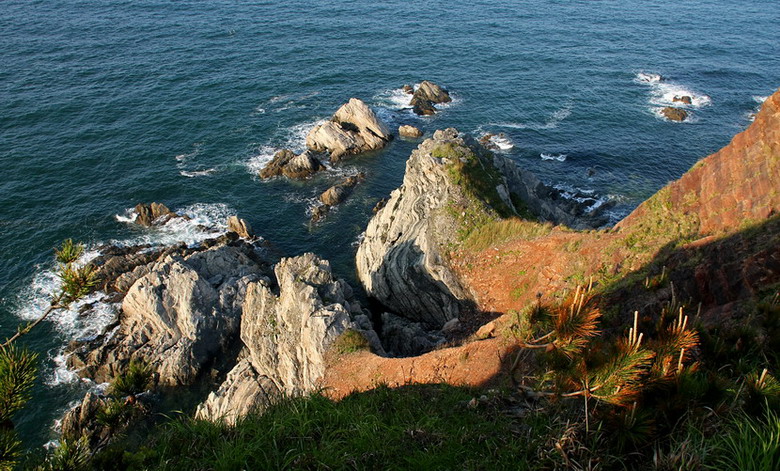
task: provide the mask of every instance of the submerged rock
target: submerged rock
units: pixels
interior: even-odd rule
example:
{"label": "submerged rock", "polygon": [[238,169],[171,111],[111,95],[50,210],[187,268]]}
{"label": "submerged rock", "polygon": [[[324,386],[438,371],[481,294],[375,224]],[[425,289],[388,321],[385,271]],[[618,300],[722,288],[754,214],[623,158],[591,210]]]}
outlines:
{"label": "submerged rock", "polygon": [[295,155],[291,150],[284,149],[277,152],[269,163],[259,173],[260,178],[265,179],[281,175],[291,179],[303,179],[311,177],[313,174],[325,168],[324,166],[311,152],[307,151],[299,155]]}
{"label": "submerged rock", "polygon": [[664,117],[669,120],[672,121],[682,122],[688,117],[688,113],[684,110],[680,108],[672,107],[666,107],[661,110]]}
{"label": "submerged rock", "polygon": [[328,152],[332,161],[338,161],[347,155],[360,153],[379,149],[385,146],[392,138],[385,124],[380,121],[372,110],[362,101],[353,97],[348,103],[339,108],[329,122],[316,126],[311,130],[306,139],[306,144],[309,149],[318,152]]}
{"label": "submerged rock", "polygon": [[312,211],[311,221],[316,222],[325,216],[333,206],[340,204],[350,196],[355,186],[366,177],[363,173],[357,173],[359,174],[348,177],[341,182],[329,188],[318,197],[322,204],[316,207]]}
{"label": "submerged rock", "polygon": [[423,132],[419,129],[413,126],[409,125],[400,126],[398,131],[400,136],[403,137],[415,139],[419,138],[423,136]]}

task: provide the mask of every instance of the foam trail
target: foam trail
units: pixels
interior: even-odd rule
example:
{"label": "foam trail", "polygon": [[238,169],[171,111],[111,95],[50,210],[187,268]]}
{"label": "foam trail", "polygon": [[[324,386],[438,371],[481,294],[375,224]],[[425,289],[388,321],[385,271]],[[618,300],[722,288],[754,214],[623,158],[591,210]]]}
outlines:
{"label": "foam trail", "polygon": [[[227,218],[235,213],[227,205],[220,203],[211,204],[199,203],[175,211],[180,215],[186,215],[190,219],[180,218],[173,218],[163,225],[150,228],[135,228],[143,230],[143,234],[129,239],[109,241],[113,245],[123,246],[148,244],[157,246],[164,245],[170,245],[183,242],[189,246],[194,246],[206,239],[216,237],[227,231]],[[116,219],[121,222],[129,222],[133,220],[134,209],[130,208],[122,215],[115,215]]]}
{"label": "foam trail", "polygon": [[570,104],[553,112],[548,120],[543,123],[523,122],[514,123],[510,122],[492,124],[496,126],[517,129],[543,130],[554,129],[564,120],[571,115],[572,110]]}
{"label": "foam trail", "polygon": [[214,167],[205,170],[193,171],[186,171],[184,170],[180,171],[180,175],[190,178],[194,178],[200,176],[207,176],[212,174],[218,170]]}
{"label": "foam trail", "polygon": [[552,160],[560,162],[564,162],[567,158],[566,154],[541,153],[539,157],[543,160]]}
{"label": "foam trail", "polygon": [[[655,114],[659,115],[659,108],[670,106],[685,108],[701,108],[711,105],[712,101],[708,95],[702,94],[683,85],[663,79],[659,74],[641,72],[636,74],[634,81],[649,87],[649,93],[648,102],[651,106],[650,110]],[[681,101],[675,101],[675,98],[681,98],[682,97],[689,97],[691,101],[690,105]]]}

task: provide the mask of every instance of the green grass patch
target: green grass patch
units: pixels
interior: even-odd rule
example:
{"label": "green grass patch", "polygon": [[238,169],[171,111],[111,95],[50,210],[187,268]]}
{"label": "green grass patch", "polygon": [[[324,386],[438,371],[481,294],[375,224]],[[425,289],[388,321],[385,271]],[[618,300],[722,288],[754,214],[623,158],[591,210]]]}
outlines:
{"label": "green grass patch", "polygon": [[351,395],[339,402],[334,402],[321,396],[287,399],[260,415],[249,416],[233,426],[189,419],[174,420],[150,438],[148,445],[134,452],[127,452],[117,446],[105,452],[96,462],[106,463],[112,469],[208,470],[271,469],[399,469],[407,470],[496,469],[539,469],[537,451],[547,437],[546,420],[530,421],[531,427],[521,431],[506,414],[498,398],[470,407],[469,401],[485,392],[442,385],[426,385],[393,389],[381,387],[373,391]]}
{"label": "green grass patch", "polygon": [[360,332],[350,329],[341,334],[336,340],[333,345],[333,350],[340,354],[357,353],[355,352],[370,350],[370,343]]}
{"label": "green grass patch", "polygon": [[479,251],[505,243],[511,240],[533,240],[547,235],[552,231],[553,227],[551,223],[542,223],[530,221],[515,217],[510,219],[493,220],[473,229],[465,240],[465,246],[469,249]]}

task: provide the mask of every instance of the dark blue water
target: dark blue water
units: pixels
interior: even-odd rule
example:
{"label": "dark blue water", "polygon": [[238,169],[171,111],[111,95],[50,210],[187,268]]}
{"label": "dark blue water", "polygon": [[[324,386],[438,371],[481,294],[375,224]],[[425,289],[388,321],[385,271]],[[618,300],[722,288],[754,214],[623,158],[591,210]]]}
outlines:
{"label": "dark blue water", "polygon": [[[0,5],[0,150],[4,170],[0,185],[0,338],[10,334],[22,318],[35,318],[51,286],[51,247],[69,236],[92,245],[106,241],[170,241],[194,237],[191,226],[144,232],[116,218],[138,202],[161,201],[204,222],[219,223],[230,213],[238,213],[287,255],[312,250],[332,260],[338,275],[353,278],[354,241],[365,225],[374,202],[401,183],[405,160],[415,143],[397,140],[380,153],[359,157],[310,182],[258,181],[252,172],[282,145],[300,149],[307,130],[353,96],[366,100],[393,126],[411,122],[426,131],[452,126],[470,133],[505,133],[504,152],[551,183],[591,191],[600,198],[616,200],[616,219],[704,156],[718,149],[749,124],[749,115],[780,83],[780,7],[773,2],[723,1],[472,1],[465,5],[435,1],[417,5],[407,2],[304,1],[268,2],[215,1],[3,1]],[[92,322],[64,312],[29,336],[25,342],[43,355],[43,369],[34,404],[18,418],[29,445],[49,440],[54,418],[89,386],[54,374],[54,359],[67,339],[87,333]],[[451,90],[456,101],[434,118],[416,118],[399,103],[399,87],[425,79],[437,81]],[[360,170],[369,176],[353,197],[319,226],[309,227],[306,212],[312,198],[342,175]],[[695,97],[688,122],[671,124],[657,115],[674,94],[689,94]],[[639,73],[664,75],[662,83],[642,83]]]}

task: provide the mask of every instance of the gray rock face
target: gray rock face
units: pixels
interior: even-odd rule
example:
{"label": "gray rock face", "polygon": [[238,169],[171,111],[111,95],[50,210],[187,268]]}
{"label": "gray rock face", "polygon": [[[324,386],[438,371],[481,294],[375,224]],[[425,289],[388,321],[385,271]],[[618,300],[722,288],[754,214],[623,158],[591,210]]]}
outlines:
{"label": "gray rock face", "polygon": [[105,400],[88,391],[80,404],[66,412],[62,420],[61,427],[63,439],[77,440],[84,434],[90,442],[93,442],[106,437],[109,431],[106,427],[100,424],[96,419],[99,412],[107,405]]}
{"label": "gray rock face", "polygon": [[447,210],[447,206],[451,201],[463,199],[462,189],[453,183],[447,171],[450,162],[431,154],[440,145],[466,146],[453,128],[445,131],[438,131],[413,151],[407,163],[402,187],[392,192],[386,205],[376,213],[369,223],[356,256],[358,276],[366,291],[396,313],[413,320],[426,323],[429,327],[439,328],[447,321],[458,316],[462,309],[473,299],[447,265],[444,255],[444,247],[452,241],[457,231],[457,223]]}
{"label": "gray rock face", "polygon": [[154,202],[150,204],[138,204],[134,209],[137,216],[135,220],[136,223],[147,227],[164,224],[172,218],[181,217],[172,211],[166,206],[163,204]]}
{"label": "gray rock face", "polygon": [[439,332],[426,330],[422,324],[410,321],[402,317],[389,313],[382,313],[382,337],[385,341],[384,346],[389,353],[398,356],[414,356],[431,350],[446,341],[445,337]]}
{"label": "gray rock face", "polygon": [[419,115],[433,115],[437,111],[433,104],[451,102],[452,100],[447,91],[435,83],[424,80],[413,94],[410,104],[413,108],[413,112]]}
{"label": "gray rock face", "polygon": [[400,136],[406,138],[415,139],[419,138],[423,136],[423,134],[421,130],[413,126],[409,125],[401,125],[398,131]]}
{"label": "gray rock face", "polygon": [[237,334],[240,322],[241,307],[248,286],[262,277],[262,268],[253,257],[251,245],[221,246],[186,256],[168,255],[143,268],[124,297],[118,330],[104,337],[99,345],[84,345],[71,356],[70,365],[83,367],[82,374],[100,382],[109,380],[118,374],[132,358],[140,358],[154,367],[162,384],[171,385],[191,384],[206,363]]}
{"label": "gray rock face", "polygon": [[290,396],[312,392],[324,373],[326,352],[341,334],[350,329],[360,332],[381,351],[376,334],[366,324],[362,308],[353,298],[352,290],[346,282],[334,279],[328,262],[310,253],[296,257],[283,259],[274,267],[279,289],[277,295],[268,282],[260,281],[249,284],[244,302],[241,324],[241,340],[247,352],[247,358],[241,361],[229,374],[225,383],[198,408],[198,416],[212,420],[221,419],[230,421],[251,410],[264,407],[279,392]]}
{"label": "gray rock face", "polygon": [[314,127],[307,136],[306,143],[307,147],[313,151],[330,153],[331,161],[338,161],[344,156],[379,149],[385,146],[392,137],[387,128],[364,102],[356,98],[352,98],[335,113],[329,122]]}
{"label": "gray rock face", "polygon": [[228,231],[231,231],[237,233],[239,237],[249,240],[255,239],[256,237],[253,231],[251,225],[247,221],[236,216],[230,216],[227,221]]}

